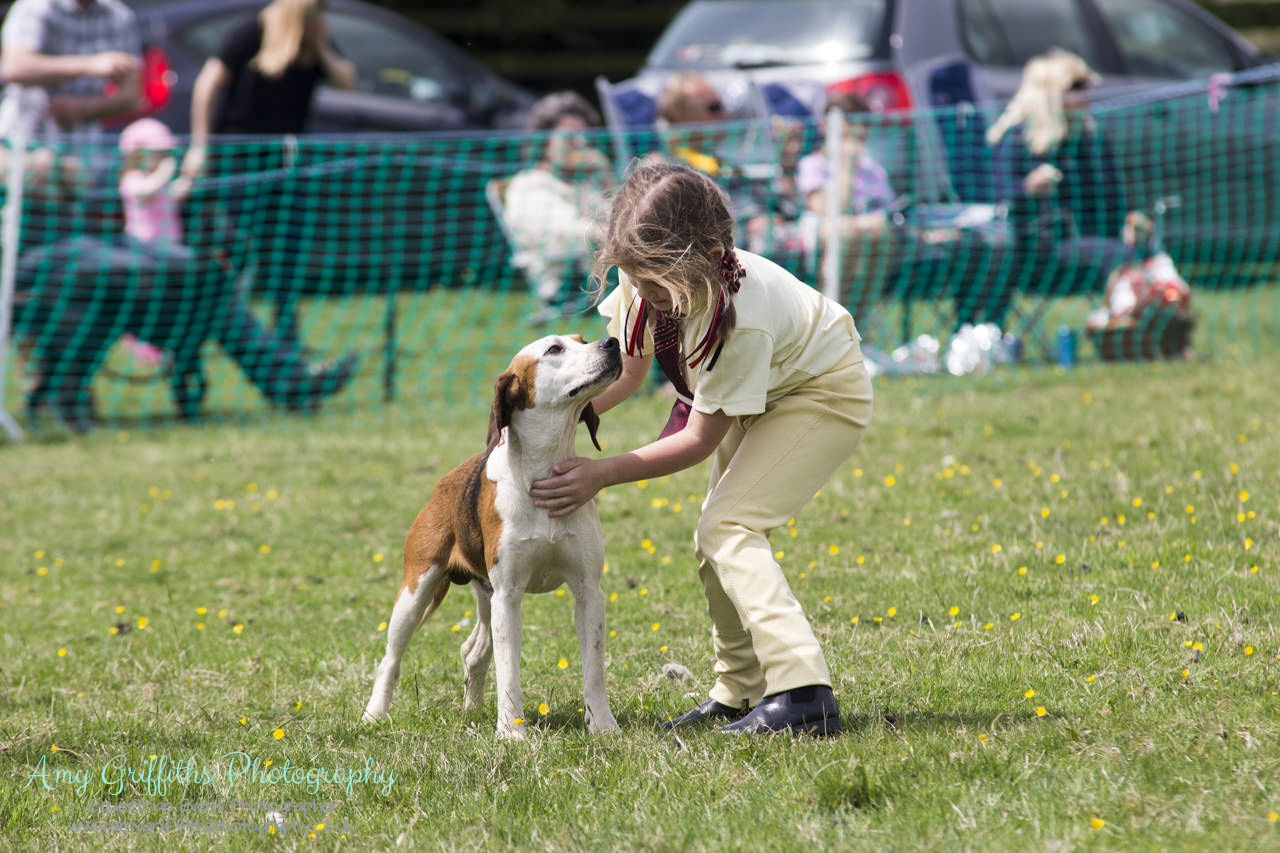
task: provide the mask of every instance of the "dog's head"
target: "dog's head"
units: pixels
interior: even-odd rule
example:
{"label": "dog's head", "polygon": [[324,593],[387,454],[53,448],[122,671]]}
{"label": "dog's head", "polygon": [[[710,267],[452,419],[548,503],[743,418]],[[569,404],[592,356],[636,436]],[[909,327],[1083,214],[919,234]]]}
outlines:
{"label": "dog's head", "polygon": [[495,382],[495,391],[488,432],[488,443],[491,448],[499,439],[501,430],[510,425],[513,411],[536,408],[557,409],[581,408],[580,420],[586,422],[593,443],[599,451],[597,436],[599,420],[590,401],[621,375],[622,365],[619,342],[613,338],[605,338],[597,342],[585,342],[580,335],[544,337],[524,347]]}

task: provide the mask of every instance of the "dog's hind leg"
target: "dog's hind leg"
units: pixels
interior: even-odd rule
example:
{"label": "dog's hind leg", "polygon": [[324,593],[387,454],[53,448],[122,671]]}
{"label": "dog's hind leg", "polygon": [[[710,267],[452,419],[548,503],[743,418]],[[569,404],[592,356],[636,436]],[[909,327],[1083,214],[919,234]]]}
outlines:
{"label": "dog's hind leg", "polygon": [[416,587],[411,593],[407,586],[402,586],[398,593],[389,622],[386,652],[376,671],[373,691],[363,716],[364,722],[373,722],[385,718],[399,673],[402,657],[413,634],[437,608],[447,593],[450,583],[446,569],[439,565],[434,565],[419,577]]}
{"label": "dog's hind leg", "polygon": [[477,621],[471,633],[462,646],[461,651],[465,677],[464,708],[471,709],[477,707],[482,703],[486,676],[492,657],[491,608],[490,593],[480,581],[473,581],[471,585],[476,597]]}

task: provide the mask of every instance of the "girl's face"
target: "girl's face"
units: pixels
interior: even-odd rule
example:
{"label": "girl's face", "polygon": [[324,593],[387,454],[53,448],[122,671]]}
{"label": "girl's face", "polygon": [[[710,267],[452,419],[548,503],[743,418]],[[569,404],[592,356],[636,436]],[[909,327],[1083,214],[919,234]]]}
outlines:
{"label": "girl's face", "polygon": [[640,296],[656,309],[665,312],[669,312],[674,308],[676,303],[667,287],[655,280],[640,277],[628,272],[628,278],[630,278]]}
{"label": "girl's face", "polygon": [[166,150],[148,149],[141,149],[138,153],[138,162],[139,168],[145,171],[152,171],[160,165],[164,158],[168,156],[170,152]]}

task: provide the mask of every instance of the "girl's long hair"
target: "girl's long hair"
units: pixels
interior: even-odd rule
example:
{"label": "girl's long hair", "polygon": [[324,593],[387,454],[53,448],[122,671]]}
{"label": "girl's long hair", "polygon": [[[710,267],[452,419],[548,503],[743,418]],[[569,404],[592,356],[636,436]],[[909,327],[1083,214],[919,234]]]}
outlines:
{"label": "girl's long hair", "polygon": [[[1024,67],[1019,88],[1004,111],[988,130],[986,137],[990,145],[996,145],[1010,129],[1020,124],[1024,126],[1027,145],[1033,154],[1042,155],[1059,145],[1070,134],[1069,117],[1064,107],[1064,95],[1077,83],[1093,84],[1098,78],[1081,57],[1068,51],[1055,48],[1047,53],[1031,58]],[[1092,120],[1085,114],[1084,119],[1087,128],[1092,129]]]}
{"label": "girl's long hair", "polygon": [[732,293],[721,274],[720,260],[724,252],[733,250],[733,221],[724,192],[705,175],[686,166],[663,163],[637,166],[618,190],[600,241],[592,272],[597,297],[603,293],[608,272],[615,266],[632,276],[660,281],[671,289],[677,314],[689,316],[714,306],[722,293],[726,299],[718,337],[726,337],[733,327]]}
{"label": "girl's long hair", "polygon": [[304,45],[304,36],[310,16],[322,14],[321,0],[274,0],[259,13],[263,34],[260,49],[249,64],[266,77],[280,77],[295,60],[309,65],[317,60]]}

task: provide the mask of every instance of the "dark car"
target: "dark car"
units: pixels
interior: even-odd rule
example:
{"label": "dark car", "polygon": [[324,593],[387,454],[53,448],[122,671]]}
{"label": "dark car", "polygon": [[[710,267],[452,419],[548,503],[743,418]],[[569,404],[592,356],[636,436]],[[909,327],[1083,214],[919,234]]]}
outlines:
{"label": "dark car", "polygon": [[[500,77],[444,38],[393,12],[355,0],[329,0],[325,7],[331,35],[341,52],[355,64],[359,76],[356,91],[341,91],[323,85],[318,89],[308,130],[312,132],[411,131],[445,131],[516,127],[535,98],[530,92]],[[265,6],[263,0],[132,0],[147,48],[149,98],[164,101],[156,115],[178,133],[188,131],[191,93],[195,78],[207,58],[216,54],[229,30]]]}

